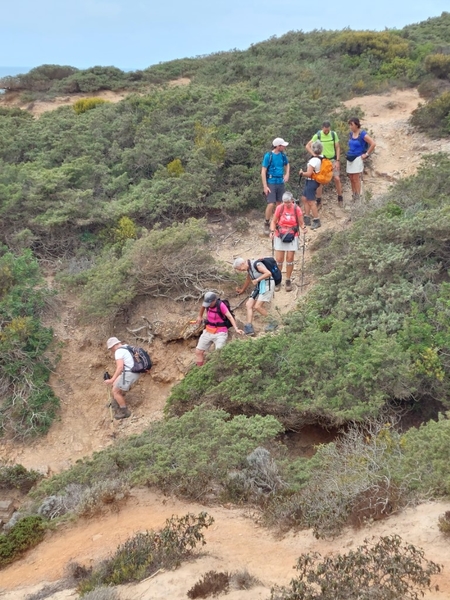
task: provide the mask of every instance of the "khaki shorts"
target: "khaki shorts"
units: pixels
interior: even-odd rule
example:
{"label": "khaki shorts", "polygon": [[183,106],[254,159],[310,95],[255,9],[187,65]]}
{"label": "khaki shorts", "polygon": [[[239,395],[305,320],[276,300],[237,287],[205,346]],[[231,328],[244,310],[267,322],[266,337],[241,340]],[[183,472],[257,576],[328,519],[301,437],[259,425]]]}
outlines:
{"label": "khaki shorts", "polygon": [[126,371],[120,375],[113,385],[113,387],[117,388],[123,391],[127,391],[137,382],[140,377],[140,373],[134,373],[130,371]]}
{"label": "khaki shorts", "polygon": [[198,341],[196,349],[203,351],[208,351],[213,343],[215,346],[216,350],[220,349],[226,344],[228,337],[228,333],[226,332],[211,333],[205,330],[204,330]]}

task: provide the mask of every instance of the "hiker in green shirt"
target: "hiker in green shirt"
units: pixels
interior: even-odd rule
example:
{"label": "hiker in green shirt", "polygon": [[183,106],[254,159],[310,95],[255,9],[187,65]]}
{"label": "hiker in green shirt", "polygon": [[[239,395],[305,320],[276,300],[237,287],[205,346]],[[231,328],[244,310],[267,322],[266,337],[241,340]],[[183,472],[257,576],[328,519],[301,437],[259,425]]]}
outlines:
{"label": "hiker in green shirt", "polygon": [[[342,186],[340,179],[340,148],[339,139],[337,133],[331,130],[331,125],[329,121],[324,121],[322,124],[322,129],[318,131],[306,145],[306,149],[313,157],[312,144],[317,140],[321,142],[323,146],[323,156],[330,159],[333,164],[333,176],[338,196],[338,205],[342,207],[343,205]],[[317,190],[316,195],[317,206],[320,207],[321,199],[322,197],[323,185],[320,185]]]}

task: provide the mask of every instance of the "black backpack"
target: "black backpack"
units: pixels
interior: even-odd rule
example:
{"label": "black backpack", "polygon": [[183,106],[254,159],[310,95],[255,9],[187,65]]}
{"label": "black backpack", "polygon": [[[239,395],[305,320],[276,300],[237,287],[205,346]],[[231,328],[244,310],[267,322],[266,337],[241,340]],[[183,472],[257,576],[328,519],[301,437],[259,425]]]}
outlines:
{"label": "black backpack", "polygon": [[282,281],[282,274],[275,259],[272,257],[266,257],[264,258],[258,259],[258,261],[263,263],[264,265],[271,273],[275,283],[275,285],[280,285]]}
{"label": "black backpack", "polygon": [[[234,327],[229,319],[229,318],[224,315],[219,307],[221,302],[225,304],[233,317],[234,319],[235,317],[234,313],[231,309],[230,305],[229,300],[225,299],[221,300],[219,297],[216,302],[216,306],[213,308],[208,310],[215,310],[213,309],[217,307],[217,313],[221,315],[223,320],[223,324],[211,324],[209,325],[218,326],[216,325],[222,326],[226,326],[229,330],[229,328]],[[208,321],[205,322],[208,324]]]}
{"label": "black backpack", "polygon": [[149,355],[143,348],[135,346],[126,345],[122,346],[127,349],[131,354],[133,358],[134,364],[130,372],[137,373],[144,373],[149,371],[152,367],[152,363],[151,359]]}

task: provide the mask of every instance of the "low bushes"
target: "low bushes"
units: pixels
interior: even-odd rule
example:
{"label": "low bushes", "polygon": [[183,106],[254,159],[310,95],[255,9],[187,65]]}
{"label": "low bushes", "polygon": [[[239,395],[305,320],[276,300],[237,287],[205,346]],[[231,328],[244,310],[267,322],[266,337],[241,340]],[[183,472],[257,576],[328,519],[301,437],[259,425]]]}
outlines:
{"label": "low bushes", "polygon": [[206,544],[202,530],[213,525],[214,519],[203,511],[196,516],[190,513],[182,517],[172,517],[166,521],[165,527],[159,531],[149,531],[137,534],[120,546],[112,557],[104,561],[88,575],[86,579],[80,583],[79,590],[82,595],[102,585],[116,585],[144,579],[155,573],[160,569],[172,569],[178,567],[182,560],[192,556],[197,547]]}
{"label": "low bushes", "polygon": [[441,567],[432,561],[425,559],[423,551],[403,542],[399,536],[393,535],[381,537],[376,543],[365,540],[364,544],[346,554],[339,554],[325,558],[317,553],[304,554],[299,558],[295,567],[300,574],[290,582],[289,586],[272,589],[271,600],[346,600],[364,598],[375,600],[416,600],[424,595],[423,590],[431,589],[431,577],[441,572]]}
{"label": "low bushes", "polygon": [[25,517],[17,522],[6,534],[0,534],[0,568],[1,568],[12,562],[29,549],[32,548],[41,542],[45,533],[44,521],[41,517],[33,515]]}

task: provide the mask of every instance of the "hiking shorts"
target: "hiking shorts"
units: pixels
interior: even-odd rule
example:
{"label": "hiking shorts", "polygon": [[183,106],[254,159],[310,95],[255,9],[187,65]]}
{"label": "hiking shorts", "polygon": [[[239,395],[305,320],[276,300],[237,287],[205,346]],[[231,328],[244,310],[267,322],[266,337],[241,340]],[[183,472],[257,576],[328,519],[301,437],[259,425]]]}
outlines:
{"label": "hiking shorts", "polygon": [[286,243],[282,242],[281,238],[277,236],[274,236],[274,250],[277,251],[297,251],[298,249],[299,238],[297,235],[292,242],[288,243]]}
{"label": "hiking shorts", "polygon": [[303,195],[306,199],[308,201],[315,201],[316,199],[316,191],[319,186],[318,182],[312,179],[307,179],[305,182],[304,190],[303,191]]}
{"label": "hiking shorts", "polygon": [[361,156],[356,157],[353,161],[347,161],[347,166],[346,168],[347,174],[353,174],[362,173],[364,169],[364,165],[363,160]]}
{"label": "hiking shorts", "polygon": [[285,191],[285,183],[279,184],[267,183],[270,191],[268,195],[267,193],[266,199],[268,204],[275,203],[282,203],[282,197]]}
{"label": "hiking shorts", "polygon": [[121,374],[119,378],[114,382],[113,387],[117,388],[123,391],[127,391],[137,382],[140,377],[140,373],[134,373],[130,371],[126,371]]}
{"label": "hiking shorts", "polygon": [[223,348],[227,341],[228,337],[228,332],[211,333],[205,330],[201,334],[197,344],[196,349],[203,351],[208,351],[213,343],[216,349],[217,350]]}
{"label": "hiking shorts", "polygon": [[251,295],[252,299],[259,302],[270,302],[273,298],[275,290],[275,283],[272,277],[268,280],[263,280],[259,283],[264,283],[264,292],[261,294],[259,290],[261,285],[257,285]]}

